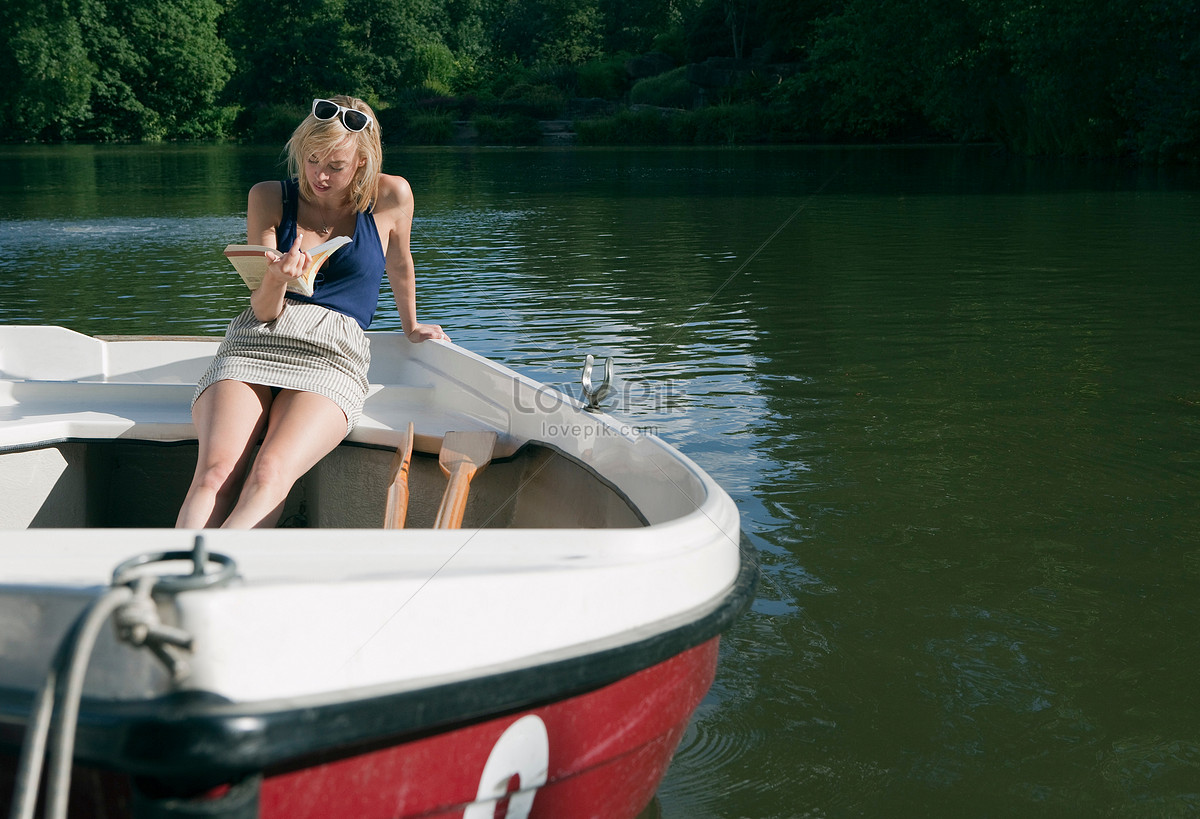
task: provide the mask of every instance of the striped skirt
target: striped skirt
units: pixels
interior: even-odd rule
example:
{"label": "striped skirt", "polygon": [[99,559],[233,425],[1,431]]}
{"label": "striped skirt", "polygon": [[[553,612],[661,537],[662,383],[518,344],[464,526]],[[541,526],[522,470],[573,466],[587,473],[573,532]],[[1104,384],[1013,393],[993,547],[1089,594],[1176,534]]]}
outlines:
{"label": "striped skirt", "polygon": [[191,403],[210,385],[221,380],[233,380],[279,388],[314,392],[333,400],[347,417],[347,434],[359,422],[368,389],[367,373],[370,361],[369,341],[354,318],[318,305],[287,300],[280,316],[269,322],[258,321],[250,307],[231,322],[213,361],[199,381]]}

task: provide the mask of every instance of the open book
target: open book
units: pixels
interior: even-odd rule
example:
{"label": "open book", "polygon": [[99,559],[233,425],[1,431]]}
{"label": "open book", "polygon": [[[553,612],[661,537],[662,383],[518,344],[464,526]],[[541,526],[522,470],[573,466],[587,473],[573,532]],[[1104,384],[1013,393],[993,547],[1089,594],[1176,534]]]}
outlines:
{"label": "open book", "polygon": [[[269,263],[266,253],[281,253],[277,249],[258,245],[231,245],[226,246],[224,252],[251,291],[257,290],[261,283]],[[289,283],[286,289],[312,297],[316,276],[321,266],[337,249],[351,241],[349,236],[337,236],[307,251],[311,259],[311,263],[303,276]]]}

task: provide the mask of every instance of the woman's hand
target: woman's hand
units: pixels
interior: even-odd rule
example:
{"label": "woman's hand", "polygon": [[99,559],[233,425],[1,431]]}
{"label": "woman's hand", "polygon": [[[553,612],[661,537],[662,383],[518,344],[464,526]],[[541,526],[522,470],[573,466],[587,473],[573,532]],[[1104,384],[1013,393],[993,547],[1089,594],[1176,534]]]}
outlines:
{"label": "woman's hand", "polygon": [[298,232],[296,238],[291,248],[284,254],[267,254],[269,260],[267,275],[285,286],[292,281],[301,278],[312,262],[311,257],[301,249],[303,235]]}
{"label": "woman's hand", "polygon": [[271,250],[264,254],[268,260],[268,266],[261,286],[251,293],[250,304],[258,321],[267,322],[277,319],[284,309],[286,288],[289,283],[301,277],[311,262],[311,258],[301,248],[302,235],[298,235],[290,250],[282,254]]}
{"label": "woman's hand", "polygon": [[434,324],[424,324],[418,323],[412,328],[407,330],[405,334],[409,341],[416,343],[431,339],[438,339],[449,341],[449,336],[445,333],[440,325]]}

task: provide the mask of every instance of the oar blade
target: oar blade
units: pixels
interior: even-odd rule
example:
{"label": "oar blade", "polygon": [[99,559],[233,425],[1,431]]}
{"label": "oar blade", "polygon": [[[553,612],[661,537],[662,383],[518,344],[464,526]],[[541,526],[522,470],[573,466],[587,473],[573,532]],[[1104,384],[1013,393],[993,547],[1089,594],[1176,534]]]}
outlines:
{"label": "oar blade", "polygon": [[460,528],[465,511],[470,482],[476,473],[490,462],[496,445],[497,435],[492,431],[454,431],[446,433],[439,456],[439,463],[444,473],[450,478],[434,524],[435,528]]}
{"label": "oar blade", "polygon": [[446,433],[439,454],[439,463],[444,473],[450,475],[458,465],[464,466],[475,472],[491,461],[498,435],[493,431],[451,431]]}

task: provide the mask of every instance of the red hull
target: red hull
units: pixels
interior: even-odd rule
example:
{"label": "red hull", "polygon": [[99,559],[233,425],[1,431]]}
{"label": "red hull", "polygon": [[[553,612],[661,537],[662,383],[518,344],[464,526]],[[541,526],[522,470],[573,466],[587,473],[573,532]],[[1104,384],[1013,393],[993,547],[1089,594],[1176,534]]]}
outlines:
{"label": "red hull", "polygon": [[[293,770],[265,772],[260,795],[260,819],[364,819],[518,817],[553,819],[636,817],[651,801],[694,710],[711,686],[717,662],[718,637],[599,689],[547,705],[381,749]],[[71,818],[130,816],[126,779],[78,769],[72,783]],[[0,760],[0,795],[6,795],[16,760]]]}
{"label": "red hull", "polygon": [[[262,819],[394,819],[398,817],[456,817],[490,785],[500,787],[499,793],[519,787],[521,768],[535,769],[540,748],[548,753],[548,777],[536,792],[528,816],[567,819],[574,817],[635,817],[652,799],[691,716],[712,683],[717,662],[717,638],[603,688],[550,705],[324,765],[268,777],[262,785]],[[532,714],[545,728],[545,746],[535,730],[507,746],[500,743],[507,729]],[[519,798],[511,798],[507,817],[525,815]],[[496,767],[482,777],[491,756]]]}

